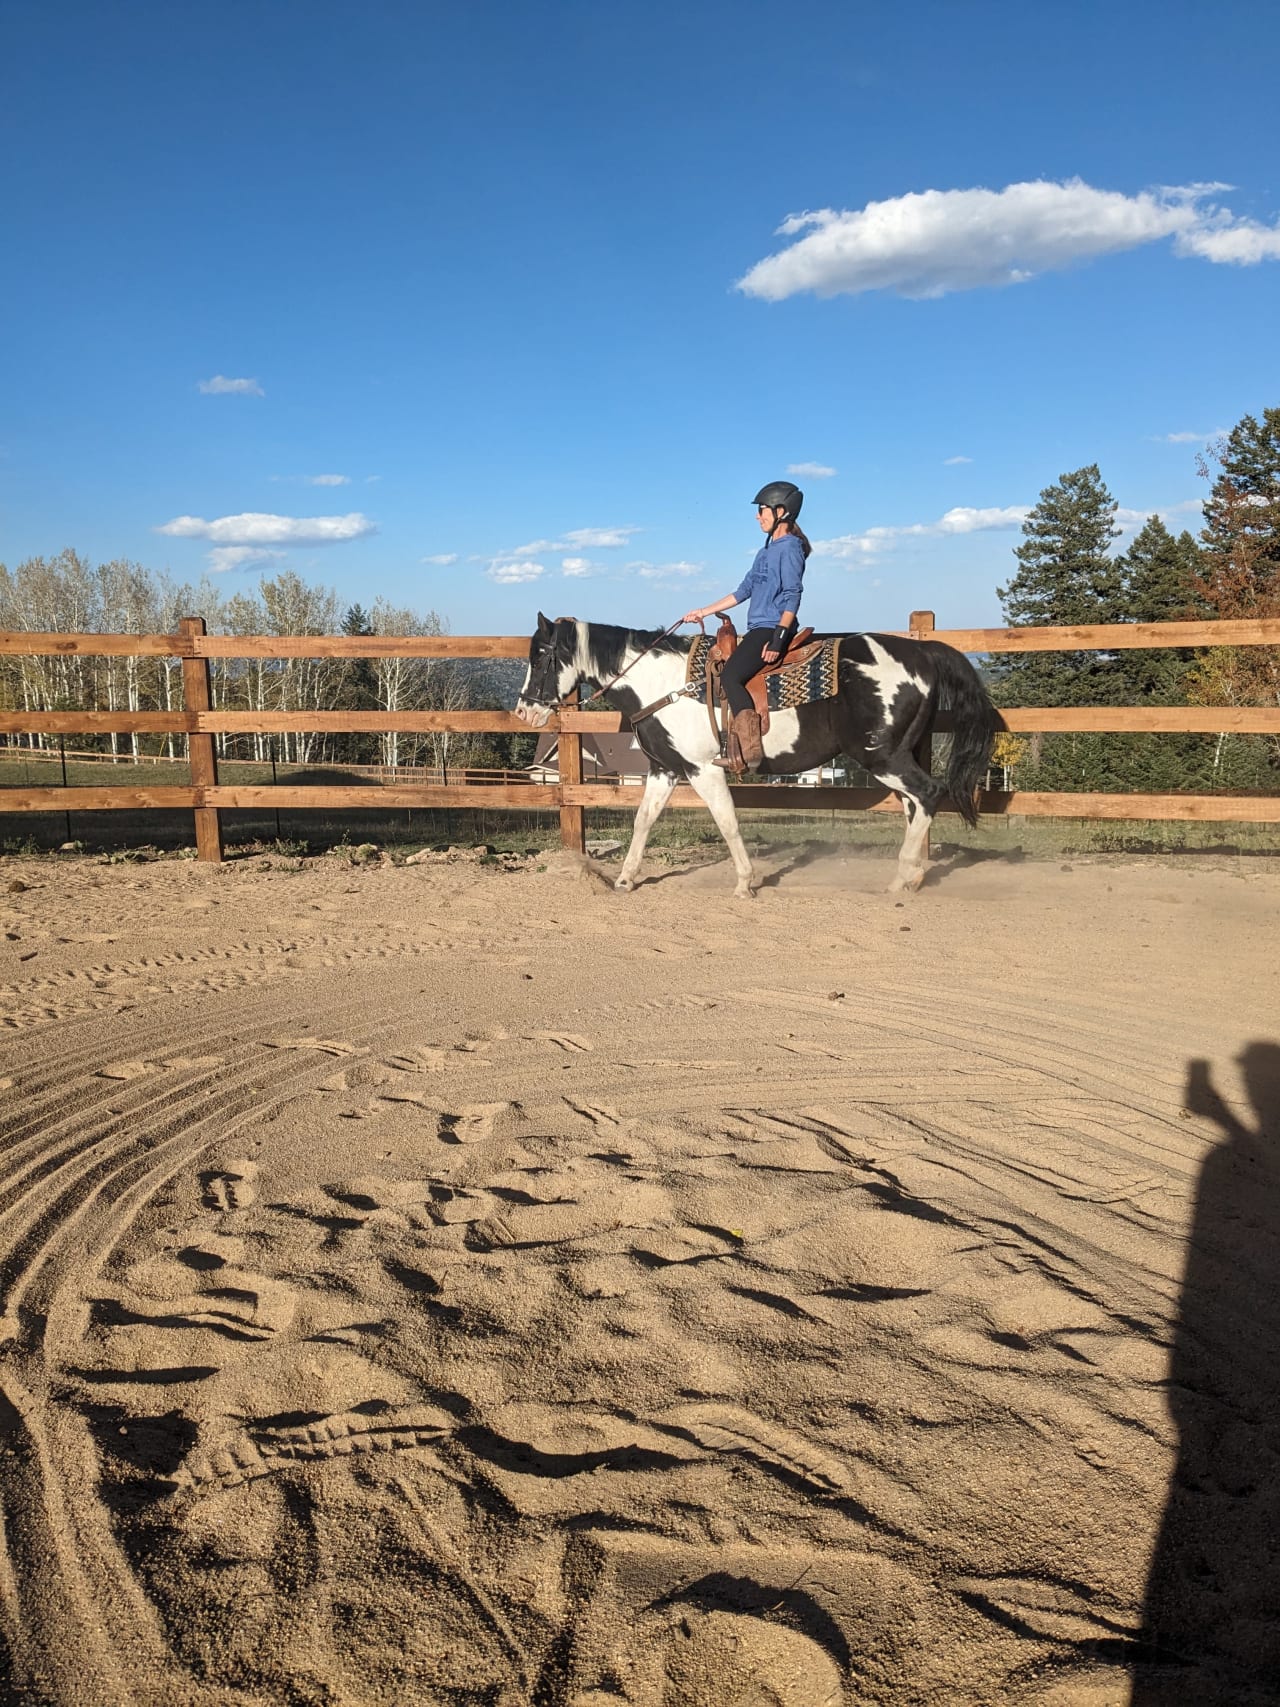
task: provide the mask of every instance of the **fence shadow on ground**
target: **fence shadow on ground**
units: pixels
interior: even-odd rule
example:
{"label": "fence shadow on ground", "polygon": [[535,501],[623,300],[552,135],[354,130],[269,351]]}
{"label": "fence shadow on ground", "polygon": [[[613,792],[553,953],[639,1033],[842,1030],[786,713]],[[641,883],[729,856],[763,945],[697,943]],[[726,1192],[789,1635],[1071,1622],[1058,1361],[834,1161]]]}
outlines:
{"label": "fence shadow on ground", "polygon": [[1132,1707],[1243,1707],[1280,1698],[1280,1043],[1254,1040],[1239,1060],[1252,1109],[1246,1120],[1224,1101],[1204,1060],[1189,1063],[1186,1102],[1189,1112],[1213,1121],[1224,1135],[1201,1169],[1170,1365],[1168,1402],[1178,1433],[1177,1458],[1150,1570],[1144,1609],[1141,1660],[1134,1673]]}

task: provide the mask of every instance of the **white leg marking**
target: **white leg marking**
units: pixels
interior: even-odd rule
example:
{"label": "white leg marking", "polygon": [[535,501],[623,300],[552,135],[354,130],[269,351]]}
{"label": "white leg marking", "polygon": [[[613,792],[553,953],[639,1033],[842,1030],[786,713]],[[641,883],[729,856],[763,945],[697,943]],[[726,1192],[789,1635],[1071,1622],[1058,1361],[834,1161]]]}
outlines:
{"label": "white leg marking", "polygon": [[646,781],[643,796],[635,818],[632,838],[620,873],[614,884],[615,889],[626,892],[633,889],[648,837],[654,823],[667,803],[675,786],[674,776],[650,774]]}
{"label": "white leg marking", "polygon": [[707,806],[728,847],[737,877],[734,898],[751,898],[754,874],[740,832],[727,778],[723,771],[711,764],[691,774],[691,784]]}
{"label": "white leg marking", "polygon": [[886,773],[877,773],[877,782],[900,793],[906,824],[904,840],[899,852],[897,872],[889,886],[889,893],[913,892],[919,889],[924,879],[923,849],[932,821],[932,815],[927,813],[917,797],[907,794],[902,780]]}

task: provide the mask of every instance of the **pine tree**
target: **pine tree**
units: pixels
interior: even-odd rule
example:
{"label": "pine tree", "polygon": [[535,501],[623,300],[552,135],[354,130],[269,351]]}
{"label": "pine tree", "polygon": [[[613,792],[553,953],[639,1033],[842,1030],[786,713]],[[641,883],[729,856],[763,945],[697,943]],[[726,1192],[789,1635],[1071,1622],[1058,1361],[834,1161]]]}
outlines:
{"label": "pine tree", "polygon": [[[1095,464],[1064,474],[1056,484],[1045,488],[1023,524],[1023,541],[1015,550],[1019,568],[1007,586],[997,589],[1009,626],[1069,626],[1115,622],[1123,618],[1123,576],[1109,549],[1119,532],[1114,520],[1117,507]],[[1119,685],[1112,660],[1094,653],[1050,652],[1003,655],[991,670],[994,697],[1003,705],[1046,706],[1115,702]]]}
{"label": "pine tree", "polygon": [[[1158,515],[1151,516],[1119,561],[1122,578],[1123,619],[1141,623],[1175,621],[1203,612],[1195,591],[1202,556],[1191,534],[1185,530],[1175,539]],[[1185,703],[1186,675],[1196,655],[1190,649],[1131,650],[1116,659],[1116,670],[1126,681],[1126,698],[1135,703],[1145,700],[1167,705]]]}
{"label": "pine tree", "polygon": [[[377,709],[378,701],[373,663],[367,657],[346,660],[342,681],[336,700],[337,709],[362,711]],[[334,738],[334,755],[342,763],[376,763],[378,751],[377,735],[345,731]],[[348,608],[342,619],[341,632],[348,636],[368,636],[375,632],[371,617],[357,602]]]}
{"label": "pine tree", "polygon": [[[1219,467],[1205,509],[1201,569],[1195,587],[1209,614],[1220,619],[1280,618],[1280,407],[1264,409],[1262,422],[1247,414],[1213,450],[1210,459]],[[1191,698],[1206,705],[1280,706],[1280,649],[1273,646],[1243,647],[1217,646],[1202,653],[1191,673]],[[1273,737],[1222,736],[1215,759],[1272,788],[1280,765],[1280,740]],[[1208,462],[1201,463],[1201,474],[1212,475]]]}
{"label": "pine tree", "polygon": [[[1251,415],[1244,416],[1210,454],[1219,467],[1205,511],[1205,526],[1201,537],[1206,558],[1205,580],[1222,580],[1234,591],[1236,603],[1243,606],[1251,594],[1266,603],[1280,591],[1280,407],[1264,409],[1262,422]],[[1204,463],[1201,471],[1208,476],[1210,468]]]}

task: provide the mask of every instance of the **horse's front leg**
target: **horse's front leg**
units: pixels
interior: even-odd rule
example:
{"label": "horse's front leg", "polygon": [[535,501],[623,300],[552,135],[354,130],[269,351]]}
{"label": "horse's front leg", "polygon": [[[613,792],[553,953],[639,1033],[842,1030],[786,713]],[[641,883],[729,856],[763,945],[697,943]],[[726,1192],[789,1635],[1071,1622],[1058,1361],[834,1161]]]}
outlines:
{"label": "horse's front leg", "polygon": [[634,821],[632,838],[620,873],[614,884],[616,890],[627,892],[633,889],[650,831],[653,825],[670,798],[675,786],[675,777],[668,773],[651,772],[646,781],[643,796]]}
{"label": "horse's front leg", "polygon": [[724,771],[708,763],[690,776],[691,784],[707,806],[728,847],[738,877],[733,898],[750,899],[753,894],[754,873],[741,836],[728,782]]}

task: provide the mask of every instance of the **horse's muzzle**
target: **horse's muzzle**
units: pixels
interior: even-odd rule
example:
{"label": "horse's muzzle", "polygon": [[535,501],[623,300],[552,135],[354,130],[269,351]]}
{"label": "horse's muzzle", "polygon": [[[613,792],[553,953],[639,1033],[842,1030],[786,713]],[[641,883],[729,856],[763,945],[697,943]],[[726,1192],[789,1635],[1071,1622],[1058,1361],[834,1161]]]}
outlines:
{"label": "horse's muzzle", "polygon": [[545,727],[551,716],[551,708],[546,706],[529,704],[521,699],[515,709],[515,715],[535,729],[541,729]]}

